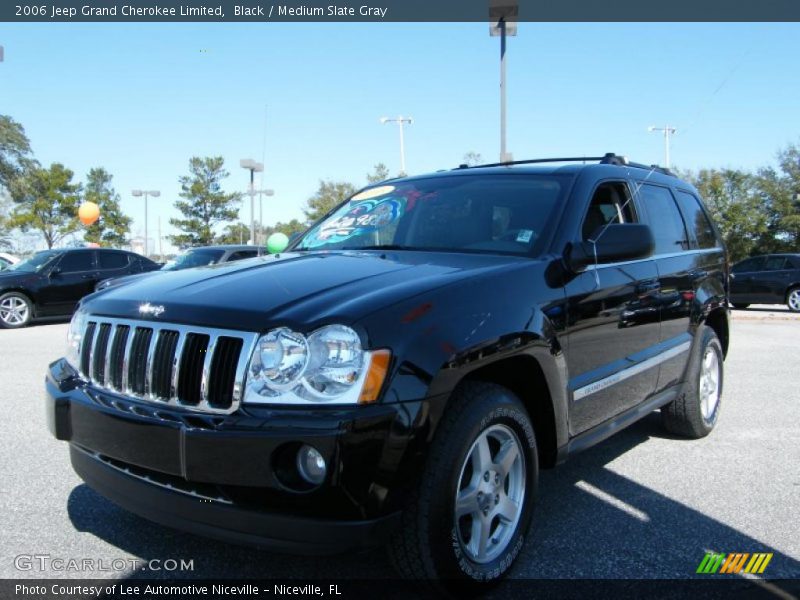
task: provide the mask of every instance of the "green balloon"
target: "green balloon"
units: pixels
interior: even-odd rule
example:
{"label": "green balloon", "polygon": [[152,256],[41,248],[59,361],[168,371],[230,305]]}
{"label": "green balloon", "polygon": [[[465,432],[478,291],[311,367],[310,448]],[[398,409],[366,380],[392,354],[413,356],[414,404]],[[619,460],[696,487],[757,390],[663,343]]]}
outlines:
{"label": "green balloon", "polygon": [[281,252],[288,246],[289,238],[283,233],[278,232],[271,234],[267,240],[267,248],[270,254],[275,254]]}

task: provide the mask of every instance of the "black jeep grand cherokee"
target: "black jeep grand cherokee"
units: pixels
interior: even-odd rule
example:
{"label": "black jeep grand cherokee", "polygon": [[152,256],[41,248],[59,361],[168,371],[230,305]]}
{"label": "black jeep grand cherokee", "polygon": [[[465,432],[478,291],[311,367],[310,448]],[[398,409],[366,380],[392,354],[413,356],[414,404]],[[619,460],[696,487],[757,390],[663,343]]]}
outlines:
{"label": "black jeep grand cherokee", "polygon": [[280,254],[164,275],[87,297],[71,323],[66,358],[52,364],[46,381],[50,429],[58,439],[69,441],[73,467],[89,485],[119,505],[155,521],[204,535],[303,553],[325,553],[388,541],[393,561],[405,576],[483,584],[504,575],[520,552],[531,521],[539,473],[659,408],[668,430],[696,439],[709,433],[717,422],[728,333],[726,253],[695,189],[667,172],[608,155],[564,166],[492,165],[382,182],[351,197]]}

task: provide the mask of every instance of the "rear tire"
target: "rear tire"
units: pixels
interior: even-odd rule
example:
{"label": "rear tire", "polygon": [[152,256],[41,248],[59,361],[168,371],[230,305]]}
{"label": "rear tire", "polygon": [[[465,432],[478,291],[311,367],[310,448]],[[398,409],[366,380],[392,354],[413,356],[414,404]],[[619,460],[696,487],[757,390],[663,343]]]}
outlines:
{"label": "rear tire", "polygon": [[531,518],[538,482],[538,460],[534,431],[525,408],[513,393],[497,384],[471,382],[461,386],[454,394],[438,427],[420,483],[402,516],[402,523],[389,544],[389,556],[397,571],[404,577],[426,582],[438,588],[469,595],[481,592],[497,581],[507,572],[522,549]]}
{"label": "rear tire", "polygon": [[791,289],[787,292],[786,301],[788,308],[793,312],[800,312],[800,287],[796,287]]}
{"label": "rear tire", "polygon": [[10,329],[14,329],[27,326],[31,322],[33,315],[33,307],[31,301],[23,294],[19,292],[9,292],[0,296],[0,327]]}
{"label": "rear tire", "polygon": [[694,439],[702,438],[709,434],[715,426],[719,416],[723,379],[723,353],[721,345],[713,329],[701,325],[697,333],[699,343],[695,343],[686,372],[686,377],[679,397],[661,409],[662,420],[666,429],[672,433]]}

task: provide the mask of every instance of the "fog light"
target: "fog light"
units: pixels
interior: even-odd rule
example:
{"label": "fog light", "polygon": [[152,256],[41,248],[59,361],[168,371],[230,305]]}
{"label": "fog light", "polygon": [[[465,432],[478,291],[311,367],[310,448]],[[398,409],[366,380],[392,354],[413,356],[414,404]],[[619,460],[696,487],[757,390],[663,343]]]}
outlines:
{"label": "fog light", "polygon": [[313,485],[319,485],[324,481],[327,469],[325,461],[320,452],[313,447],[308,445],[303,445],[299,450],[297,456],[297,468],[300,475],[304,480]]}

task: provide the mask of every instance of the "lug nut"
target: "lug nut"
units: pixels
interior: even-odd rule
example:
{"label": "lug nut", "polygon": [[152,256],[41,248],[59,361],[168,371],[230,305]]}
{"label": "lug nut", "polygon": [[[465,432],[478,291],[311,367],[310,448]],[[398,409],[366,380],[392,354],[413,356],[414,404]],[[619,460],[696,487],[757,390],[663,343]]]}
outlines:
{"label": "lug nut", "polygon": [[498,473],[496,473],[495,476],[495,484],[498,484],[500,479]]}
{"label": "lug nut", "polygon": [[495,497],[495,504],[499,504],[499,494],[496,494]]}
{"label": "lug nut", "polygon": [[488,482],[490,477],[490,475],[488,471],[487,470],[484,474],[484,480]]}

